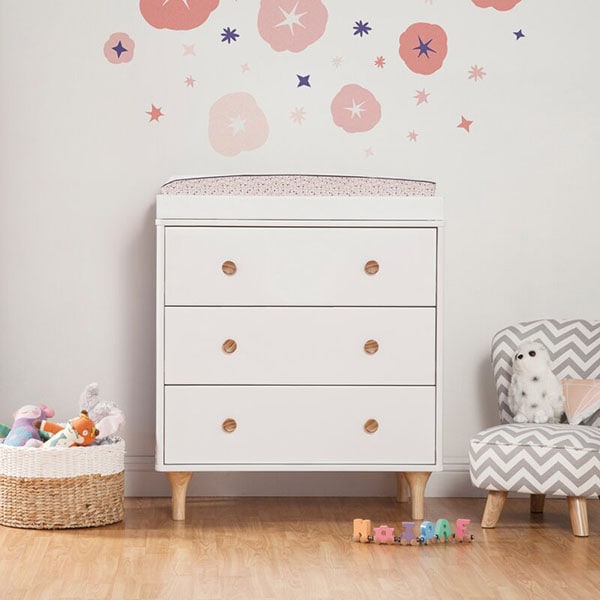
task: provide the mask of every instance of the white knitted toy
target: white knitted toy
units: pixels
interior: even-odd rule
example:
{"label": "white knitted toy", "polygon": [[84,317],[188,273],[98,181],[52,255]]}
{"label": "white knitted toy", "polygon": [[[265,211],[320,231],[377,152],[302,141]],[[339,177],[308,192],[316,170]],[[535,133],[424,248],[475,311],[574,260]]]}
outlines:
{"label": "white knitted toy", "polygon": [[97,383],[91,383],[85,388],[80,397],[80,409],[86,410],[100,432],[97,438],[100,441],[116,434],[125,421],[124,415],[120,408],[113,402],[100,400],[99,391],[99,387]]}
{"label": "white knitted toy", "polygon": [[526,342],[518,347],[513,358],[513,370],[511,382],[508,393],[508,404],[514,416],[514,422],[519,423],[531,422],[536,423],[558,423],[564,410],[564,401],[561,384],[551,369],[551,361],[547,350],[540,342]]}

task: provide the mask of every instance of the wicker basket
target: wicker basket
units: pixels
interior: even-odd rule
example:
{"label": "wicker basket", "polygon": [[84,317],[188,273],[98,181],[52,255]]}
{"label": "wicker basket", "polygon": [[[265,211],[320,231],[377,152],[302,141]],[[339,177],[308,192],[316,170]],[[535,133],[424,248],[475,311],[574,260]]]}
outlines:
{"label": "wicker basket", "polygon": [[60,529],[103,526],[123,520],[125,442],[118,438],[114,443],[74,448],[31,448],[0,445],[0,524],[8,526],[35,529]]}

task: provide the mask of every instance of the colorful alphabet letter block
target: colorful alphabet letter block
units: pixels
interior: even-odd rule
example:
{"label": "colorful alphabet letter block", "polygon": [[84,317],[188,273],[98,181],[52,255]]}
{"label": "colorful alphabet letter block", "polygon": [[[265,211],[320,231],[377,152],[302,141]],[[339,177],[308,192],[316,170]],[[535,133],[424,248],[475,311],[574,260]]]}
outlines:
{"label": "colorful alphabet letter block", "polygon": [[472,521],[469,519],[457,519],[456,523],[455,534],[456,539],[460,541],[470,541],[471,537],[468,531],[468,527]]}
{"label": "colorful alphabet letter block", "polygon": [[446,542],[453,540],[460,542],[471,542],[475,537],[469,533],[468,527],[471,523],[471,519],[457,519],[454,532],[448,520],[444,518],[438,519],[435,524],[431,521],[423,521],[419,528],[419,536],[417,537],[414,532],[415,522],[402,522],[403,531],[400,536],[394,536],[394,528],[384,525],[372,528],[371,520],[358,518],[353,520],[353,540],[365,543],[370,542],[381,544],[389,544],[412,545],[412,540],[417,540],[418,545],[425,546],[434,542]]}
{"label": "colorful alphabet letter block", "polygon": [[394,541],[394,528],[386,525],[382,525],[379,527],[374,527],[374,539],[375,543],[382,544],[392,544]]}
{"label": "colorful alphabet letter block", "polygon": [[406,543],[407,545],[411,545],[412,541],[416,539],[416,535],[414,534],[414,530],[415,522],[402,522],[403,530],[401,537],[401,543]]}
{"label": "colorful alphabet letter block", "polygon": [[372,536],[372,525],[371,520],[365,519],[357,518],[353,520],[353,541],[357,541],[363,543],[369,542],[369,537]]}
{"label": "colorful alphabet letter block", "polygon": [[435,534],[438,540],[444,539],[446,541],[451,537],[453,533],[448,520],[442,518],[437,520],[435,528]]}
{"label": "colorful alphabet letter block", "polygon": [[435,534],[434,523],[430,521],[422,521],[420,528],[420,535],[422,539],[422,543],[426,543],[430,540],[435,539]]}

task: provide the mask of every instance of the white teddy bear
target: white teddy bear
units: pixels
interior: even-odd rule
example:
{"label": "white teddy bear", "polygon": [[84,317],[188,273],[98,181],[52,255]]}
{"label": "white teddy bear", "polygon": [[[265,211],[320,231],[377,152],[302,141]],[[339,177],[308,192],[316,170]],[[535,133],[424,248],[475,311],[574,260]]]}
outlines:
{"label": "white teddy bear", "polygon": [[545,423],[558,423],[564,410],[564,401],[561,384],[552,371],[550,358],[547,350],[540,342],[526,342],[518,347],[513,358],[513,370],[511,382],[508,393],[508,404],[514,416],[514,422],[519,423],[531,422],[540,424]]}

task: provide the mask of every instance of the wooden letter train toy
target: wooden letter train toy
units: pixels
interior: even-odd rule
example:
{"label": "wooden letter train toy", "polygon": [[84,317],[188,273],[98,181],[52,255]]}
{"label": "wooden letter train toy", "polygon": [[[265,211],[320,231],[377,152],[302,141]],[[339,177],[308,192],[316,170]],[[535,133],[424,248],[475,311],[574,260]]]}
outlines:
{"label": "wooden letter train toy", "polygon": [[415,522],[402,522],[403,531],[400,536],[394,535],[394,527],[383,525],[373,528],[371,520],[356,518],[353,522],[353,541],[365,543],[412,545],[414,540],[418,546],[451,541],[470,542],[475,537],[467,531],[470,524],[470,519],[457,519],[454,531],[447,519],[438,519],[435,524],[431,521],[424,521],[420,524],[418,537],[414,532]]}

